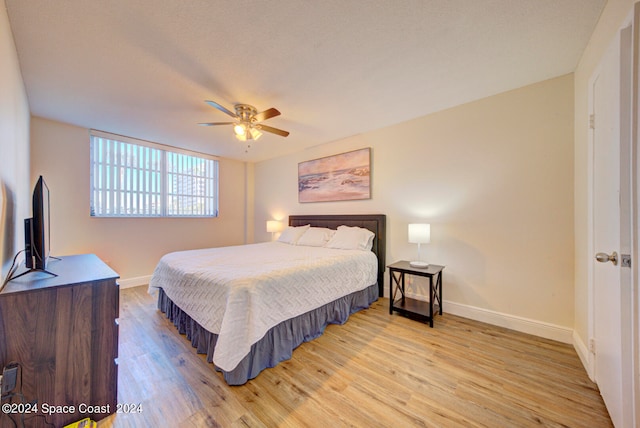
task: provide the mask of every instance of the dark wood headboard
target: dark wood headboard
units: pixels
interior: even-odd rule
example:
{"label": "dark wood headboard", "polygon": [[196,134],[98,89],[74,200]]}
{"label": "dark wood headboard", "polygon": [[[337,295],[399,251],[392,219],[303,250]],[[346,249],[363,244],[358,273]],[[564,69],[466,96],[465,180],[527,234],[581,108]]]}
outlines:
{"label": "dark wood headboard", "polygon": [[386,243],[386,215],[380,214],[374,214],[370,215],[293,215],[289,216],[289,226],[302,226],[308,224],[315,227],[326,227],[332,229],[336,229],[341,225],[362,227],[372,231],[375,235],[372,250],[378,259],[378,278],[379,296],[382,297],[384,289],[384,274],[386,267],[385,257]]}

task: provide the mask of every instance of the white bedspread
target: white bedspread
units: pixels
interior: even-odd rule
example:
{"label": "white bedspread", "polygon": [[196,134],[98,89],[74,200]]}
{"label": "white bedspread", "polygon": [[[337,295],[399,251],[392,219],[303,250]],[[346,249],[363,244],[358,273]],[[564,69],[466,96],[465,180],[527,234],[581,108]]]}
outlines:
{"label": "white bedspread", "polygon": [[149,291],[160,287],[174,303],[208,331],[219,334],[213,359],[215,365],[226,371],[231,371],[250,351],[251,345],[261,339],[268,330],[283,321],[317,308],[356,291],[363,290],[377,281],[377,258],[369,251],[331,249],[322,247],[296,246],[279,242],[266,243],[176,252],[165,255],[158,264],[150,281]]}

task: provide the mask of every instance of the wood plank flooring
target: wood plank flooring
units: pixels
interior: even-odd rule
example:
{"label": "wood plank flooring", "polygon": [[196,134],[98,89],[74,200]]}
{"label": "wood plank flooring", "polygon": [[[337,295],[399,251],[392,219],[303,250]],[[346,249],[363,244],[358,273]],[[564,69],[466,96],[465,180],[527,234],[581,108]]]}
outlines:
{"label": "wood plank flooring", "polygon": [[590,380],[571,346],[446,314],[436,318],[435,328],[388,312],[388,299],[381,299],[369,309],[352,315],[344,326],[328,326],[323,336],[296,349],[292,359],[265,371],[245,385],[232,387],[225,384],[222,378],[156,308],[155,298],[147,294],[145,286],[121,290],[118,403],[137,405],[131,413],[120,413],[101,420],[99,427],[330,427],[608,427],[612,425],[596,386]]}

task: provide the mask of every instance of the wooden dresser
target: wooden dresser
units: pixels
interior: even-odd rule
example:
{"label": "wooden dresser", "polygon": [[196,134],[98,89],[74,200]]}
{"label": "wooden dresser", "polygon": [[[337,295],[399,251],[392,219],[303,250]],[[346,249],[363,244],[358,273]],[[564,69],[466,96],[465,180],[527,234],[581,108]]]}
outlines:
{"label": "wooden dresser", "polygon": [[[38,405],[10,409],[11,415],[0,411],[0,426],[13,426],[8,416],[19,422],[23,415],[27,427],[62,426],[86,417],[99,420],[116,411],[117,399],[117,372],[119,297],[118,274],[93,254],[60,257],[59,261],[51,258],[46,269],[59,276],[54,277],[42,272],[34,272],[9,282],[0,293],[0,370],[12,362],[20,363],[15,392],[24,396],[24,403],[34,403]],[[11,403],[21,403],[21,396],[13,396]],[[4,399],[2,405],[10,400]],[[15,411],[24,410],[23,414]]]}

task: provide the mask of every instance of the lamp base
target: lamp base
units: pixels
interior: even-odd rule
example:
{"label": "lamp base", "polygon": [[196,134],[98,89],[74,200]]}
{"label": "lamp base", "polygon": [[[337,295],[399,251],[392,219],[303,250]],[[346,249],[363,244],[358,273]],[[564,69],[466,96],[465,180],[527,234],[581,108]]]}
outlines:
{"label": "lamp base", "polygon": [[410,261],[410,266],[412,267],[426,269],[424,268],[428,268],[429,264],[425,262],[417,261]]}

